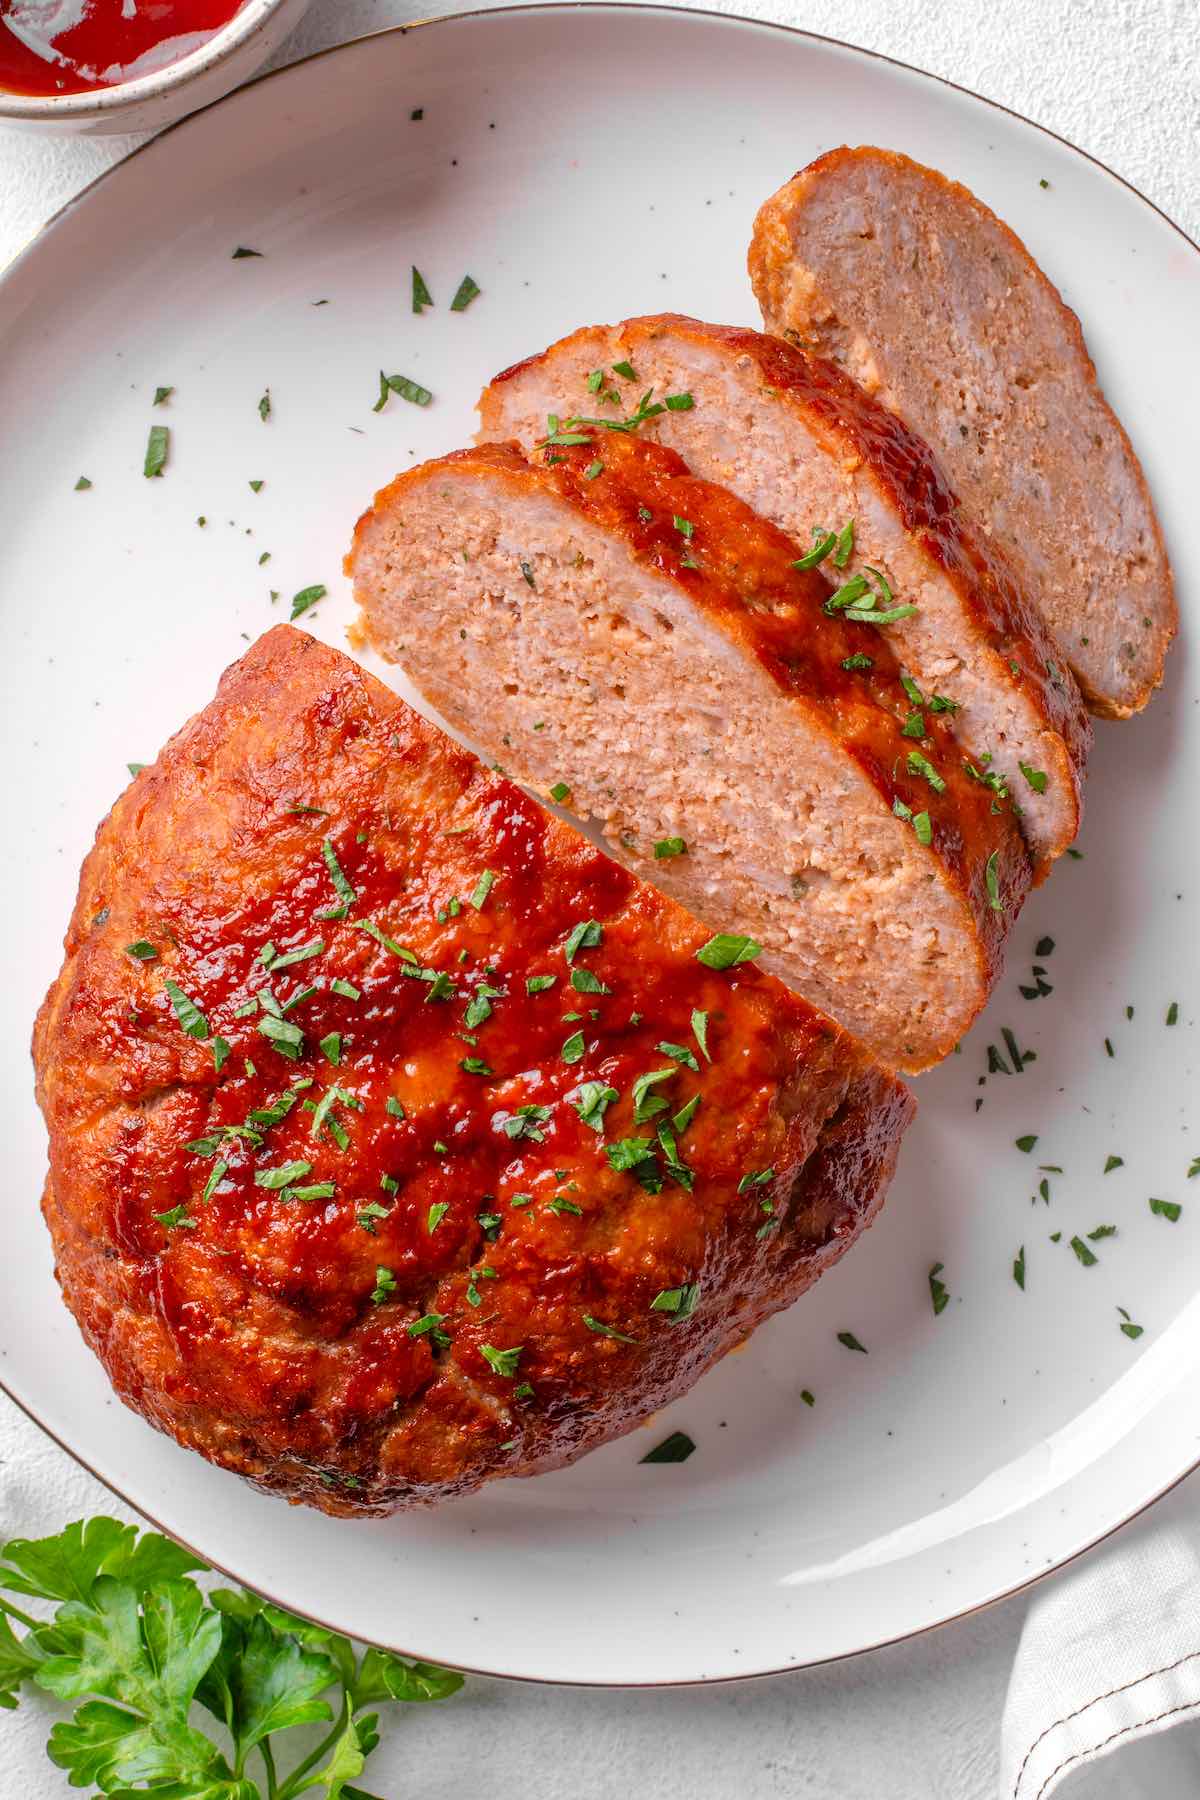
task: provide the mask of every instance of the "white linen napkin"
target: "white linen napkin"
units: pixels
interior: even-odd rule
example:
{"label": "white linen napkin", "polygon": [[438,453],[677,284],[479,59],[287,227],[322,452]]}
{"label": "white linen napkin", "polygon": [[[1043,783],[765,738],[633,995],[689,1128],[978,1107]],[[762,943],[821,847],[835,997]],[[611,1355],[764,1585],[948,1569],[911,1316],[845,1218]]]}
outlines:
{"label": "white linen napkin", "polygon": [[1034,1592],[1022,1633],[1003,1716],[999,1800],[1106,1800],[1180,1800],[1200,1794],[1200,1477],[1192,1477],[1116,1538]]}

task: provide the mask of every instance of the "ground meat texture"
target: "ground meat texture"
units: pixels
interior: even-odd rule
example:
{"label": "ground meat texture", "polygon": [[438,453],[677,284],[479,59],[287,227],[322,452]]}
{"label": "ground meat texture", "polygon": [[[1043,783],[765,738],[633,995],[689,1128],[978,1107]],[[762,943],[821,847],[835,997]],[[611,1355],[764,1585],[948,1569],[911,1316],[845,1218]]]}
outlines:
{"label": "ground meat texture", "polygon": [[1157,684],[1178,621],[1170,565],[1142,471],[1128,437],[1104,399],[1078,320],[1018,238],[966,188],[896,152],[864,147],[834,149],[802,170],[763,206],[756,222],[749,256],[752,281],[768,327],[831,359],[932,444],[970,515],[1004,552],[1056,638],[1093,711],[1120,719],[1143,707]]}
{"label": "ground meat texture", "polygon": [[680,451],[696,475],[721,483],[808,548],[815,528],[854,522],[854,546],[842,568],[826,557],[818,571],[832,587],[864,568],[881,570],[899,599],[916,604],[916,612],[889,627],[888,637],[904,667],[922,687],[953,697],[958,709],[947,721],[972,765],[1003,774],[1020,806],[1020,822],[1042,875],[1078,833],[1083,773],[1092,733],[1079,692],[1058,648],[1005,560],[967,521],[934,454],[905,424],[833,365],[766,334],[672,315],[653,316],[583,329],[498,376],[480,397],[481,437],[534,443],[546,435],[546,414],[597,416],[611,424],[629,416],[646,388],[653,388],[652,406],[672,395],[685,395],[691,405],[664,406],[637,429]]}
{"label": "ground meat texture", "polygon": [[345,657],[285,625],[263,637],[225,676],[216,697],[118,799],[84,865],[64,963],[36,1022],[34,1053],[51,1158],[44,1202],[64,1297],[123,1400],[177,1440],[268,1490],[339,1514],[384,1513],[571,1461],[673,1399],[767,1315],[792,1302],[871,1220],[888,1183],[912,1100],[854,1041],[750,962],[714,970],[696,959],[710,933],[436,731]]}
{"label": "ground meat texture", "polygon": [[599,821],[614,851],[714,927],[746,932],[766,947],[765,962],[893,1066],[919,1071],[950,1051],[984,1002],[999,965],[1003,940],[1030,883],[1030,862],[1009,800],[969,772],[940,712],[912,703],[885,631],[826,610],[829,590],[816,573],[796,570],[797,545],[723,488],[696,478],[674,452],[629,434],[569,433],[530,460],[514,446],[483,445],[399,476],[360,523],[349,561],[368,636],[386,657],[400,662],[434,707],[513,774]]}

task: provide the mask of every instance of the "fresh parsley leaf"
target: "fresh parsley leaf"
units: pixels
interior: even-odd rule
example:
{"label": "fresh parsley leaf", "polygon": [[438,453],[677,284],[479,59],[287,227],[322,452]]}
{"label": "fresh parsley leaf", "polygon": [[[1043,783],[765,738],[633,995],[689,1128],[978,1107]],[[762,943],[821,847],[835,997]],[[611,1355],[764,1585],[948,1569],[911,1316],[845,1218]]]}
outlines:
{"label": "fresh parsley leaf", "polygon": [[499,1376],[510,1379],[515,1378],[524,1346],[518,1346],[505,1349],[500,1349],[489,1344],[481,1344],[479,1348],[481,1354],[492,1369]]}
{"label": "fresh parsley leaf", "polygon": [[676,1431],[663,1440],[638,1461],[642,1464],[671,1464],[684,1462],[693,1454],[696,1448],[695,1442],[684,1432]]}
{"label": "fresh parsley leaf", "polygon": [[865,1354],[869,1353],[866,1348],[851,1331],[842,1331],[837,1334],[837,1341],[847,1349]]}
{"label": "fresh parsley leaf", "polygon": [[425,281],[419,270],[413,265],[411,270],[412,280],[412,310],[414,314],[420,314],[425,307],[433,305],[432,297]]}
{"label": "fresh parsley leaf", "polygon": [[569,1100],[582,1122],[596,1132],[601,1133],[604,1127],[604,1114],[608,1106],[619,1098],[618,1090],[599,1081],[589,1081],[581,1086]]}
{"label": "fresh parsley leaf", "polygon": [[687,854],[687,847],[685,841],[682,837],[670,837],[654,843],[653,849],[655,860],[664,860]]}
{"label": "fresh parsley leaf", "polygon": [[466,274],[462,279],[452,300],[450,310],[454,312],[464,312],[474,299],[480,294],[481,290],[470,274]]}
{"label": "fresh parsley leaf", "polygon": [[173,980],[165,978],[164,988],[170,999],[180,1026],[187,1035],[199,1041],[205,1041],[209,1036],[210,1028],[204,1015],[196,1005]]}
{"label": "fresh parsley leaf", "polygon": [[935,1316],[940,1315],[948,1303],[950,1296],[947,1288],[940,1278],[944,1265],[940,1261],[931,1267],[928,1278],[933,1312]]}
{"label": "fresh parsley leaf", "polygon": [[1152,1214],[1162,1217],[1173,1223],[1178,1222],[1182,1212],[1182,1204],[1158,1198],[1149,1198],[1149,1208]]}
{"label": "fresh parsley leaf", "polygon": [[155,425],[150,428],[144,460],[143,474],[147,478],[161,477],[168,459],[170,436],[169,427]]}
{"label": "fresh parsley leaf", "polygon": [[294,595],[291,604],[290,621],[293,622],[324,598],[328,590],[324,584],[315,584],[301,590]]}
{"label": "fresh parsley leaf", "polygon": [[724,970],[742,962],[753,960],[762,954],[762,947],[749,936],[719,933],[695,952],[696,960],[713,970]]}

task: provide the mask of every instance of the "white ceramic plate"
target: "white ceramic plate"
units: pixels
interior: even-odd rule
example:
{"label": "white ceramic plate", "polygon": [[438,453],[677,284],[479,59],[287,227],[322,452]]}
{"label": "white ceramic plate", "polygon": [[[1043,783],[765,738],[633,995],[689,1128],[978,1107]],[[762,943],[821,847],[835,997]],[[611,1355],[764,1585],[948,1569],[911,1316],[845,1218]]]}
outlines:
{"label": "white ceramic plate", "polygon": [[[126,772],[211,695],[219,671],[308,584],[327,582],[331,597],[304,621],[340,644],[352,611],[338,565],[356,513],[393,470],[467,440],[478,387],[497,369],[580,323],[670,307],[721,320],[755,320],[742,260],[754,209],[796,166],[848,137],[897,146],[967,182],[1016,227],[1082,315],[1106,385],[1146,461],[1188,608],[1200,562],[1189,542],[1197,461],[1192,383],[1200,273],[1195,247],[1118,179],[1053,137],[960,91],[862,52],[762,25],[661,10],[561,7],[468,17],[369,39],[272,76],[176,129],[120,167],[57,220],[0,286],[0,517],[9,824],[1,933],[10,953],[2,1095],[8,1200],[0,1219],[0,1373],[15,1398],[132,1503],[249,1584],[360,1637],[467,1667],[571,1682],[660,1683],[747,1675],[855,1652],[976,1607],[1070,1557],[1147,1503],[1200,1457],[1200,1184],[1188,1182],[1197,1063],[1197,685],[1186,636],[1145,719],[1099,730],[1081,862],[1066,860],[1015,929],[1009,976],[958,1056],[918,1084],[922,1108],[882,1221],[817,1290],[651,1425],[566,1471],[387,1523],[341,1523],[265,1498],[157,1435],[116,1402],[57,1297],[37,1202],[45,1153],[24,1050],[31,1015],[56,966],[80,859]],[[427,384],[435,404],[371,410],[381,366]],[[699,1444],[684,1466],[641,1466],[638,1458],[673,1426]],[[1007,1026],[1037,1061],[979,1084]],[[170,463],[161,481],[142,478],[147,429],[171,427]],[[409,310],[414,262],[437,301],[420,319]],[[1054,993],[1030,1002],[1017,991],[1040,959]],[[926,1277],[938,1261],[953,1299],[935,1318]],[[447,304],[467,271],[484,291],[461,315]],[[1084,1267],[1068,1241],[1113,1224]],[[1178,1223],[1150,1212],[1149,1196],[1183,1204]],[[1025,1291],[1010,1272],[1025,1245]],[[1120,1306],[1145,1333],[1122,1335]]]}

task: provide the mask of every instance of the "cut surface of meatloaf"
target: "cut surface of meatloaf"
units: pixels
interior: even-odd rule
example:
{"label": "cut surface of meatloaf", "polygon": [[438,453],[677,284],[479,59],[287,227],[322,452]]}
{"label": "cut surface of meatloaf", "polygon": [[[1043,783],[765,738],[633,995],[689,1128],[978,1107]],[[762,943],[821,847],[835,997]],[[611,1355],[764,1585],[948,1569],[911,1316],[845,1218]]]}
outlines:
{"label": "cut surface of meatloaf", "polygon": [[349,561],[369,640],[404,669],[444,717],[519,778],[599,821],[615,852],[713,926],[751,934],[770,966],[894,1067],[917,1071],[949,1052],[982,1005],[998,968],[1004,936],[1030,882],[1029,859],[1009,803],[964,770],[938,697],[903,685],[887,632],[864,607],[831,610],[835,598],[815,573],[796,569],[797,545],[724,489],[693,477],[675,452],[632,436],[562,432],[548,451],[529,460],[515,445],[482,445],[408,472],[383,491],[359,525]]}
{"label": "cut surface of meatloaf", "polygon": [[44,1203],[64,1296],[123,1401],[185,1445],[285,1497],[340,1514],[375,1514],[468,1492],[490,1478],[552,1468],[621,1433],[682,1392],[767,1315],[791,1303],[871,1220],[890,1178],[912,1099],[838,1028],[749,962],[715,968],[699,958],[710,932],[425,722],[345,656],[284,625],[262,639],[225,675],[216,697],[129,786],[102,825],[83,869],[63,967],[36,1022],[34,1052],[51,1156]]}
{"label": "cut surface of meatloaf", "polygon": [[[1042,868],[1071,842],[1079,827],[1081,783],[1091,732],[1079,694],[1039,616],[1024,598],[1010,569],[967,524],[932,453],[896,416],[868,396],[831,363],[806,357],[781,340],[753,330],[711,325],[672,314],[581,330],[497,377],[480,398],[482,436],[533,444],[546,435],[547,414],[595,416],[611,426],[633,416],[647,388],[661,409],[637,428],[678,450],[696,475],[721,483],[808,548],[815,528],[837,531],[852,519],[855,539],[848,560],[824,557],[819,572],[835,586],[862,569],[881,569],[898,599],[917,607],[888,633],[907,672],[921,685],[955,698],[954,730],[973,764],[1003,775],[1020,807],[1023,829]],[[665,406],[666,396],[691,400],[691,405]]]}
{"label": "cut surface of meatloaf", "polygon": [[1177,620],[1170,566],[1143,474],[1129,439],[1104,399],[1076,317],[1012,231],[964,187],[892,150],[863,147],[832,150],[801,171],[763,206],[756,221],[749,257],[751,278],[767,327],[835,361],[932,444],[963,503],[1006,552],[1028,596],[1038,604],[1095,712],[1120,719],[1141,708],[1159,682]]}

